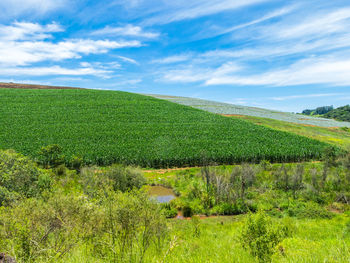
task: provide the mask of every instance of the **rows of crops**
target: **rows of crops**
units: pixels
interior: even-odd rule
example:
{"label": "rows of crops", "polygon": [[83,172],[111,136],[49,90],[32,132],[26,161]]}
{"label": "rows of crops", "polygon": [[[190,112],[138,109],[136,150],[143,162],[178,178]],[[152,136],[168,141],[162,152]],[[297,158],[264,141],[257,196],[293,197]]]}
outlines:
{"label": "rows of crops", "polygon": [[200,165],[204,159],[218,163],[229,163],[267,159],[271,161],[295,161],[319,157],[327,145],[323,143],[303,137],[262,127],[240,120],[228,118],[170,102],[140,95],[114,91],[82,90],[34,90],[0,89],[0,148],[6,149],[11,148],[35,158],[41,147],[46,145],[57,144],[63,148],[67,163],[71,160],[72,156],[81,156],[86,164],[107,165],[113,163],[135,164],[147,167],[186,166]]}

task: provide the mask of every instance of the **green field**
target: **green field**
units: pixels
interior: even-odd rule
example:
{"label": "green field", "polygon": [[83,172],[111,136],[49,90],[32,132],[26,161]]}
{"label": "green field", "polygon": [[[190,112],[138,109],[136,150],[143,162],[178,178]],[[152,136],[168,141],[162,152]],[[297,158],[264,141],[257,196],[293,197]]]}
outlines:
{"label": "green field", "polygon": [[192,166],[201,164],[203,159],[221,164],[226,164],[247,161],[258,161],[262,159],[273,161],[297,161],[320,157],[327,144],[314,140],[288,133],[277,131],[241,120],[225,117],[165,101],[141,95],[115,91],[83,90],[36,90],[0,89],[0,149],[13,149],[35,158],[41,147],[53,144],[59,144],[63,149],[67,165],[73,156],[78,156],[83,158],[85,164],[107,165],[114,163],[121,163],[152,167]]}
{"label": "green field", "polygon": [[307,137],[321,141],[341,147],[346,150],[350,150],[350,129],[345,127],[335,127],[331,128],[300,124],[294,123],[290,123],[282,121],[265,118],[249,116],[235,116],[231,118],[243,119],[252,123],[260,125],[274,129],[288,132]]}

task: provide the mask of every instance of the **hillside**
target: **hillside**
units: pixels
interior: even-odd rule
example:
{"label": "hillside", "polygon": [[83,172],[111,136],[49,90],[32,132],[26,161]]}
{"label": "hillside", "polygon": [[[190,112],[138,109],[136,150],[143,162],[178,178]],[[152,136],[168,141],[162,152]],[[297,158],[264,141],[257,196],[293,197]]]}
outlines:
{"label": "hillside", "polygon": [[82,89],[80,88],[74,87],[56,86],[41,85],[35,84],[30,84],[12,83],[8,83],[0,82],[0,89],[5,88],[25,89]]}
{"label": "hillside", "polygon": [[73,156],[82,156],[85,164],[94,164],[105,165],[113,163],[122,163],[153,167],[182,166],[192,166],[201,164],[204,157],[210,161],[222,164],[265,159],[272,161],[294,161],[319,157],[327,144],[288,133],[277,131],[249,123],[245,121],[225,117],[162,100],[140,95],[115,91],[81,90],[56,90],[0,89],[0,148],[5,149],[11,148],[35,158],[41,147],[46,145],[57,144],[63,148],[67,164]]}
{"label": "hillside", "polygon": [[344,127],[322,127],[310,125],[306,125],[286,122],[277,120],[259,117],[246,116],[240,115],[242,116],[232,116],[232,118],[236,118],[243,119],[250,122],[255,124],[260,125],[274,129],[293,133],[299,135],[304,136],[321,141],[340,147],[346,150],[350,149],[350,128]]}
{"label": "hillside", "polygon": [[152,94],[148,96],[150,96],[166,100],[199,109],[218,114],[227,115],[240,115],[247,116],[260,117],[272,119],[292,123],[308,125],[312,125],[322,127],[350,127],[350,122],[341,122],[330,119],[325,118],[321,118],[304,115],[285,112],[276,111],[260,108],[244,106],[205,100],[195,98],[191,98],[174,96],[154,95]]}
{"label": "hillside", "polygon": [[329,112],[323,115],[323,117],[328,118],[335,119],[337,120],[350,122],[350,105],[346,105],[346,106],[336,108]]}

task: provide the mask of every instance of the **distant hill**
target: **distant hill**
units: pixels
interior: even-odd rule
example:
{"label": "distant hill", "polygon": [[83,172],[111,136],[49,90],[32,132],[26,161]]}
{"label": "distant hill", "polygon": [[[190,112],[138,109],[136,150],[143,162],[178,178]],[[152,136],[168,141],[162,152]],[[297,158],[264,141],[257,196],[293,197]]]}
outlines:
{"label": "distant hill", "polygon": [[319,107],[313,110],[307,109],[302,112],[303,115],[314,115],[324,117],[322,118],[334,119],[334,120],[350,122],[350,105],[345,105],[347,106],[339,107],[335,109],[334,110],[333,106],[325,106]]}
{"label": "distant hill", "polygon": [[302,110],[302,114],[307,115],[322,115],[327,113],[333,110],[335,108],[332,106],[321,106],[323,107],[318,107],[315,109],[307,109],[303,111]]}
{"label": "distant hill", "polygon": [[323,117],[330,118],[343,121],[350,121],[350,105],[345,105],[347,106],[340,107],[333,110],[323,115]]}

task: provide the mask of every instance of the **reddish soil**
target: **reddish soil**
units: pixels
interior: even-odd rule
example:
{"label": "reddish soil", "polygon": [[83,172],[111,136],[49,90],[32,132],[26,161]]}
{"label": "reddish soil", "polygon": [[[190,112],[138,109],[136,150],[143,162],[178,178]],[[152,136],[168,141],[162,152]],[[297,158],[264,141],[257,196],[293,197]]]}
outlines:
{"label": "reddish soil", "polygon": [[221,114],[222,116],[229,117],[247,117],[245,115],[233,114]]}
{"label": "reddish soil", "polygon": [[83,89],[81,88],[73,87],[55,86],[40,85],[30,84],[9,83],[4,83],[0,82],[0,88],[6,88],[23,89]]}
{"label": "reddish soil", "polygon": [[142,172],[147,173],[152,173],[163,174],[170,171],[184,170],[192,168],[200,168],[198,167],[185,167],[181,168],[171,168],[165,169],[149,170],[145,170]]}

